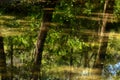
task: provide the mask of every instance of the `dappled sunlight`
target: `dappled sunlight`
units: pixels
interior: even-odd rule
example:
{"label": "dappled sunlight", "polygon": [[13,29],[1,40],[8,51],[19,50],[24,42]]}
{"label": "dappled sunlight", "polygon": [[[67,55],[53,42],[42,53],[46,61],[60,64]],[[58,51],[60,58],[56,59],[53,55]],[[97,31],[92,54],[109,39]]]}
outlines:
{"label": "dappled sunlight", "polygon": [[98,21],[102,21],[103,19],[103,14],[104,16],[104,17],[109,16],[107,18],[107,22],[118,22],[117,18],[112,14],[107,14],[109,13],[104,14],[105,13],[91,13],[92,16],[78,16],[80,15],[76,16],[76,18],[81,19],[85,19]]}
{"label": "dappled sunlight", "polygon": [[51,74],[49,75],[56,77],[54,76],[58,76],[60,78],[58,79],[67,80],[67,78],[71,78],[71,80],[82,80],[80,79],[85,80],[101,80],[103,78],[101,74],[101,76],[99,75],[97,74],[99,74],[99,70],[98,69],[86,68],[77,67],[63,66],[57,66],[59,67],[54,67],[50,69],[49,68],[48,74]]}
{"label": "dappled sunlight", "polygon": [[0,17],[0,26],[1,24],[0,29],[0,36],[13,36],[24,35],[25,32],[30,31],[31,31],[31,28],[30,25],[31,27],[30,23],[31,24],[35,21],[30,20],[28,21],[27,17],[25,21],[25,19],[16,19],[16,17],[15,16],[3,15],[1,16]]}
{"label": "dappled sunlight", "polygon": [[120,65],[120,21],[119,23],[120,17],[120,1],[118,0],[60,0],[15,0],[16,1],[11,0],[10,4],[7,3],[8,0],[2,0],[4,4],[0,4],[0,80],[119,80],[120,73],[119,69]]}
{"label": "dappled sunlight", "polygon": [[10,20],[15,19],[15,16],[5,15],[1,15],[0,18],[1,22],[3,20]]}
{"label": "dappled sunlight", "polygon": [[[50,71],[47,71],[47,74],[50,75],[51,79],[55,79],[56,77],[56,79],[65,80],[69,79],[70,80],[112,80],[110,79],[118,80],[119,78],[119,76],[114,77],[116,76],[111,77],[113,76],[109,76],[103,75],[104,74],[99,75],[99,69],[89,68],[76,67],[64,66],[60,66],[56,67],[58,66],[54,67],[48,70]],[[44,73],[43,76],[45,76]]]}
{"label": "dappled sunlight", "polygon": [[19,32],[17,28],[0,28],[0,32],[1,32],[0,36],[11,36],[22,35],[24,33]]}

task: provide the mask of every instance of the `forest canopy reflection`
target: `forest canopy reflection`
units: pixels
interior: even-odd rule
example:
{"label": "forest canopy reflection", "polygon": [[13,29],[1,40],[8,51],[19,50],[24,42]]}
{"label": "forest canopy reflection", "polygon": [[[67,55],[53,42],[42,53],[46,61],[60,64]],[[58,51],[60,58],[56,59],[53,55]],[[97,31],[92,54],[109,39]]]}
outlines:
{"label": "forest canopy reflection", "polygon": [[111,75],[110,71],[115,69],[120,67],[116,65],[120,60],[120,26],[119,20],[120,16],[120,1],[118,0],[78,0],[35,0],[37,1],[29,0],[0,0],[0,58],[0,79],[3,80],[61,80],[88,80],[95,79],[93,80],[109,79],[118,80],[120,73],[118,69],[115,75]]}

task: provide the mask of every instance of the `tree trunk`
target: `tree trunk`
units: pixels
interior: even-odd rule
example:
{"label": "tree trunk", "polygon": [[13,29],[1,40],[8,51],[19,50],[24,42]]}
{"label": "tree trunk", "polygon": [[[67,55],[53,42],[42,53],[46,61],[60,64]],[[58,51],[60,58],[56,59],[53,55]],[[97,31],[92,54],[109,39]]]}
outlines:
{"label": "tree trunk", "polygon": [[109,14],[110,14],[114,13],[113,12],[115,0],[106,0],[105,2],[103,16],[102,27],[101,28],[99,40],[100,40],[99,43],[100,45],[99,46],[97,58],[95,63],[94,68],[99,68],[100,70],[100,75],[101,73],[102,70],[101,70],[103,67],[106,53],[108,41],[109,36],[109,32],[108,34],[104,34],[109,30],[106,28],[110,26],[106,26],[111,23],[109,22],[108,21]]}
{"label": "tree trunk", "polygon": [[4,47],[3,38],[4,37],[0,36],[0,75],[1,73],[0,77],[1,75],[1,80],[8,80],[7,75],[8,77],[7,73],[6,66],[6,57],[4,51]]}
{"label": "tree trunk", "polygon": [[84,68],[85,68],[89,67],[89,63],[88,58],[89,60],[88,53],[86,50],[84,53]]}
{"label": "tree trunk", "polygon": [[71,69],[73,65],[73,48],[71,48],[70,51],[69,55],[70,53],[70,65],[68,66],[70,66],[69,79],[70,80],[72,80],[72,73]]}
{"label": "tree trunk", "polygon": [[[84,50],[83,51],[84,63],[83,65],[85,69],[86,68],[89,67],[89,60],[88,62],[89,57],[88,53],[89,49],[88,51],[89,48],[87,46],[83,45]],[[90,36],[84,35],[83,38],[84,42],[88,42],[88,37]]]}
{"label": "tree trunk", "polygon": [[11,68],[10,80],[13,80],[13,41],[12,37],[8,37],[9,43],[9,52],[10,56]]}
{"label": "tree trunk", "polygon": [[33,65],[32,74],[32,79],[34,80],[38,80],[40,76],[41,79],[40,73],[41,69],[42,54],[45,41],[46,37],[47,37],[47,33],[49,30],[49,28],[52,17],[53,12],[57,2],[57,0],[56,1],[52,0],[54,1],[50,0],[52,1],[49,3],[46,2],[46,4],[44,8],[43,7],[44,12],[43,15],[43,19],[41,23],[40,31],[38,35],[37,44],[36,43],[35,54],[34,52],[35,56]]}

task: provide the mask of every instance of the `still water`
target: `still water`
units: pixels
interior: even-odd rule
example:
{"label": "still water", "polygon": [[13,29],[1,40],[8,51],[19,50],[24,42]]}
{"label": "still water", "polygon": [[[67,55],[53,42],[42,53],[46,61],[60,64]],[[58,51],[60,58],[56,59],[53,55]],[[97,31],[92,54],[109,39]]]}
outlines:
{"label": "still water", "polygon": [[[47,37],[43,53],[42,68],[40,75],[41,73],[41,79],[39,80],[118,80],[119,78],[119,70],[116,70],[116,75],[113,75],[109,72],[113,69],[106,68],[105,72],[101,69],[102,73],[100,75],[99,73],[100,69],[93,69],[92,67],[96,58],[96,53],[99,49],[95,47],[98,47],[99,43],[96,41],[98,37],[96,37],[96,32],[88,29],[78,30],[69,29],[67,31],[66,28],[61,30],[51,27],[51,28],[48,33],[48,37]],[[6,56],[6,62],[8,75],[13,77],[13,80],[30,80],[32,73],[31,74],[32,63],[33,63],[35,47],[38,33],[39,32],[40,20],[33,17],[18,18],[14,16],[8,15],[1,15],[0,18],[0,36],[4,37],[4,45]],[[110,33],[106,33],[107,36],[109,34],[109,38],[107,50],[106,61],[103,63],[107,66],[111,64],[113,66],[119,62],[120,57],[120,53],[119,49],[120,43],[119,44],[120,38],[120,34],[113,31],[110,32]],[[70,36],[69,30],[76,31],[76,35],[80,34],[83,36]],[[12,45],[12,56],[11,56],[10,52]],[[89,65],[85,68],[84,69],[84,65]],[[119,64],[115,66],[120,67]],[[84,43],[83,39],[84,40],[87,39]],[[88,63],[85,63],[86,59]],[[90,37],[88,39],[88,36],[92,36]],[[86,53],[88,56],[84,55]],[[89,59],[86,58],[90,57],[89,58]],[[113,58],[115,59],[110,59]]]}

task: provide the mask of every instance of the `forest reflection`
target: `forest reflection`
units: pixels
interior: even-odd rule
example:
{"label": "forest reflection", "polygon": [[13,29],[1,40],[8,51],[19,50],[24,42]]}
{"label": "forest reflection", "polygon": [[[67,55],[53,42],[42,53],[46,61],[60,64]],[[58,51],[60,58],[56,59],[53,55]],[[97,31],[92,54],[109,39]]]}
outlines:
{"label": "forest reflection", "polygon": [[[91,37],[91,40],[84,43],[85,42],[79,42],[79,39],[75,38],[72,38],[68,37],[67,41],[70,45],[74,46],[74,54],[72,55],[73,59],[73,63],[72,67],[69,63],[70,55],[66,53],[65,49],[66,50],[70,50],[61,46],[65,44],[63,42],[62,44],[55,40],[59,40],[61,36],[67,36],[70,34],[67,32],[71,32],[73,30],[69,29],[63,29],[63,32],[55,32],[54,27],[59,24],[52,23],[52,25],[54,25],[53,29],[49,30],[50,34],[48,38],[48,39],[55,38],[53,44],[54,46],[51,45],[50,42],[46,42],[45,47],[45,49],[48,49],[48,51],[46,50],[44,51],[43,58],[44,58],[42,68],[43,68],[42,71],[41,75],[43,80],[66,80],[89,80],[93,79],[96,80],[104,79],[107,78],[101,75],[97,75],[99,74],[99,70],[97,69],[93,69],[92,66],[94,59],[92,56],[95,55],[92,53],[98,49],[89,49],[94,51],[89,51],[89,55],[90,57],[89,59],[91,62],[88,68],[83,68],[85,67],[79,65],[85,64],[84,63],[84,58],[82,58],[84,54],[80,51],[78,51],[82,49],[82,46],[80,45],[89,45],[94,47],[99,45],[99,44],[94,37],[96,37],[101,34],[97,32],[87,29],[78,30],[74,30],[76,33],[84,36],[84,34],[86,39],[88,35],[89,36],[94,36],[93,38]],[[34,49],[35,45],[36,44],[34,40],[32,41],[29,40],[33,37],[34,39],[36,31],[39,31],[39,29],[34,31],[35,30],[29,31],[32,29],[29,27],[31,23],[32,25],[34,21],[28,21],[28,23],[27,24],[27,19],[14,19],[13,16],[2,16],[4,19],[2,18],[0,18],[2,27],[0,28],[1,36],[4,36],[5,44],[5,50],[7,58],[7,63],[8,75],[11,76],[11,62],[10,53],[9,51],[11,46],[9,45],[12,44],[8,41],[10,41],[9,37],[12,37],[12,43],[14,44],[13,49],[14,54],[13,59],[13,67],[12,71],[14,78],[12,79],[30,79],[31,74],[31,68],[33,56]],[[108,64],[109,62],[109,58],[110,60],[113,55],[115,57],[114,62],[112,59],[112,64],[115,62],[117,62],[117,58],[120,56],[117,54],[112,54],[116,51],[110,46],[114,46],[118,45],[117,43],[120,39],[120,33],[110,32],[108,33],[104,33],[105,36],[109,36],[109,42],[108,51],[106,52],[110,53],[106,55],[107,59],[105,63]],[[12,20],[7,24],[17,21],[19,21],[19,26],[21,27],[10,28],[8,25],[4,24],[9,17]],[[55,54],[57,49],[59,49],[59,48],[63,49],[63,52],[57,52],[57,54]],[[62,65],[59,65],[61,66],[55,64],[56,62]],[[28,45],[29,41],[33,44]],[[54,55],[51,53],[50,52],[52,52],[56,55]],[[75,42],[69,42],[69,40]],[[115,41],[116,41],[116,43],[111,43]],[[8,18],[6,19],[5,19],[6,17]],[[48,54],[49,51],[50,54]],[[25,37],[28,36],[30,37]],[[67,55],[69,56],[64,56]],[[13,21],[12,19],[13,17]],[[30,31],[30,35],[29,33]],[[55,49],[55,53],[54,51]],[[60,63],[59,61],[60,59]]]}
{"label": "forest reflection", "polygon": [[9,5],[5,2],[8,0],[3,1],[1,0],[0,2],[0,80],[116,80],[120,79],[119,75],[120,75],[120,47],[120,23],[119,21],[120,1],[108,0],[103,1],[103,0],[96,1],[72,0],[68,1],[64,0],[60,1],[56,0],[36,0],[39,2],[35,2],[30,0],[24,0],[13,2]]}

